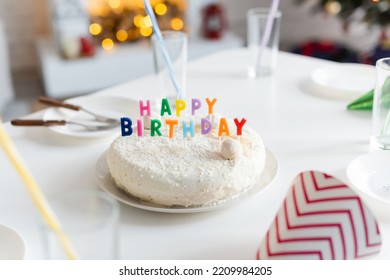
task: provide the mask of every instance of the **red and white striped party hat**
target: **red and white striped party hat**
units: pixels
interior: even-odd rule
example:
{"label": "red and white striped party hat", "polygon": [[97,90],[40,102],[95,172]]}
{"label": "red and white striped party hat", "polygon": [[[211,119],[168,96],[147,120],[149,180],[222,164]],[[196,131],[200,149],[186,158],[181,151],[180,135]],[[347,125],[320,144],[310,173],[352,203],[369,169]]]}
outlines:
{"label": "red and white striped party hat", "polygon": [[262,242],[257,254],[257,259],[302,259],[306,260],[313,259],[329,260],[352,259],[358,259],[379,253],[382,243],[379,228],[376,220],[369,210],[364,204],[360,197],[345,184],[337,179],[325,173],[313,171],[301,172],[294,180],[293,184],[288,193],[271,226]]}

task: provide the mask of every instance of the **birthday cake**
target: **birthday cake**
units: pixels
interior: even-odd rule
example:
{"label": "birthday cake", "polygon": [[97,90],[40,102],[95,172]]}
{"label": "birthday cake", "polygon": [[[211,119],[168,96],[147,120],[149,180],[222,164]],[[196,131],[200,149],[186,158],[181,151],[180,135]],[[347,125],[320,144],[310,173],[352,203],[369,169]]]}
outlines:
{"label": "birthday cake", "polygon": [[[247,126],[244,127],[245,119],[230,121],[213,114],[201,119],[192,116],[188,118],[152,117],[149,110],[148,116],[144,116],[142,121],[137,119],[137,127],[131,126],[131,119],[122,119],[122,135],[115,139],[109,148],[107,159],[110,173],[117,186],[128,194],[141,200],[164,206],[177,206],[188,207],[209,205],[232,199],[247,191],[259,180],[265,165],[265,148],[261,137],[253,130]],[[235,128],[236,134],[230,133]]]}

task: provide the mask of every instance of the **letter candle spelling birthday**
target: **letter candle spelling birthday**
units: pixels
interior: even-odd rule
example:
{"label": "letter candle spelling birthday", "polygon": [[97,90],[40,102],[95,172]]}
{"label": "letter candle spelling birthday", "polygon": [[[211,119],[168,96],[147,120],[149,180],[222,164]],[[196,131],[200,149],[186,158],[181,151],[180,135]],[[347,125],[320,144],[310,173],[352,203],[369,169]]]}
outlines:
{"label": "letter candle spelling birthday", "polygon": [[155,35],[159,43],[160,48],[163,56],[164,61],[168,69],[168,73],[177,93],[177,97],[178,99],[182,97],[182,90],[180,87],[174,72],[172,62],[170,58],[167,50],[160,30],[154,13],[150,3],[148,0],[144,0],[145,9],[150,18],[152,22],[152,28]]}

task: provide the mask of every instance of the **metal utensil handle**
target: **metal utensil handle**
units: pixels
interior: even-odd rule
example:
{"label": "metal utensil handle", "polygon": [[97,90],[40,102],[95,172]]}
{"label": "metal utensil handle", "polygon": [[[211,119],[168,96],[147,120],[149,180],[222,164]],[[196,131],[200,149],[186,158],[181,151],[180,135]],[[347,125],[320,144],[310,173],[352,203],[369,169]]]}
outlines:
{"label": "metal utensil handle", "polygon": [[41,103],[58,107],[61,107],[73,110],[78,111],[82,108],[81,107],[76,105],[70,104],[60,100],[50,98],[48,97],[42,96],[38,99]]}
{"label": "metal utensil handle", "polygon": [[15,126],[46,126],[65,125],[66,123],[66,121],[62,120],[49,120],[31,119],[14,119],[16,120],[11,120],[11,124]]}

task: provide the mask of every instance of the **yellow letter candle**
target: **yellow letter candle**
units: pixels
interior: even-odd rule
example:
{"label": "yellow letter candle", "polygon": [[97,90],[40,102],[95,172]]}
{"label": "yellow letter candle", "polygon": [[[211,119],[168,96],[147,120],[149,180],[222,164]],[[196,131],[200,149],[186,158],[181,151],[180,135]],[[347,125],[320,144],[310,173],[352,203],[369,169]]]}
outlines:
{"label": "yellow letter candle", "polygon": [[180,117],[181,113],[181,111],[183,111],[186,107],[186,102],[184,100],[178,99],[176,101],[176,116],[179,117]]}

